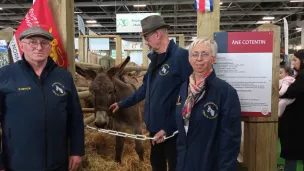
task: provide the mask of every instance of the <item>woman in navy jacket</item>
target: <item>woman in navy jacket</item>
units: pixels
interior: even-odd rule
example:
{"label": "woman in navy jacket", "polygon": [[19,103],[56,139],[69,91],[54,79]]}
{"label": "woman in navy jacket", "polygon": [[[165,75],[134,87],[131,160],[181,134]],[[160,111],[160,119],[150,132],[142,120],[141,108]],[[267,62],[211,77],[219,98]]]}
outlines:
{"label": "woman in navy jacket", "polygon": [[194,71],[186,82],[181,87],[178,101],[177,102],[176,118],[179,134],[177,142],[177,152],[178,154],[177,171],[236,171],[237,156],[239,152],[241,140],[241,109],[239,99],[236,90],[226,82],[217,77],[213,69],[213,65],[216,60],[217,46],[216,42],[208,38],[195,40],[189,47],[189,61]]}

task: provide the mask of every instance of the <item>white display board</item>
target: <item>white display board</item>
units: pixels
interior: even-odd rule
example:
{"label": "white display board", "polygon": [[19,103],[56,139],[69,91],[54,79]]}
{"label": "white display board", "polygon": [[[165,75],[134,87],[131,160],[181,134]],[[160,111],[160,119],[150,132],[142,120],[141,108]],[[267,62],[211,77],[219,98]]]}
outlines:
{"label": "white display board", "polygon": [[89,46],[90,50],[110,50],[110,47],[109,38],[89,38]]}
{"label": "white display board", "polygon": [[123,52],[125,50],[142,50],[143,43],[141,42],[134,42],[130,41],[122,40],[122,48]]}
{"label": "white display board", "polygon": [[219,33],[215,33],[215,39],[218,45],[218,51],[216,63],[214,67],[216,75],[227,82],[236,89],[241,103],[242,116],[270,116],[271,112],[272,77],[273,39],[273,32],[221,32]]}
{"label": "white display board", "polygon": [[140,21],[144,18],[151,15],[160,15],[160,13],[125,13],[121,14],[116,14],[116,32],[121,33],[128,33],[135,32],[137,33],[142,32],[141,23]]}

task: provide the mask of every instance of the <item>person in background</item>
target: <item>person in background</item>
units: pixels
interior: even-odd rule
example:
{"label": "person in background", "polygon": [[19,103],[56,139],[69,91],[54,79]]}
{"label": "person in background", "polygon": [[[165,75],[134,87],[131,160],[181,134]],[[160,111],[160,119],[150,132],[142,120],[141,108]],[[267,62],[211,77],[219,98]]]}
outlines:
{"label": "person in background", "polygon": [[79,62],[79,50],[77,49],[75,49],[75,61],[78,62]]}
{"label": "person in background", "polygon": [[119,102],[111,105],[110,108],[113,113],[122,108],[127,108],[136,104],[145,99],[144,114],[144,120],[151,137],[155,137],[152,141],[150,159],[153,171],[166,171],[168,161],[169,171],[175,171],[176,163],[176,136],[165,141],[164,136],[173,134],[176,130],[175,117],[175,104],[180,86],[188,77],[193,70],[188,62],[188,51],[177,46],[173,40],[169,41],[168,31],[169,25],[165,23],[163,19],[158,15],[152,15],[143,19],[141,22],[143,33],[142,33],[146,44],[153,51],[147,55],[150,58],[151,62],[144,77],[142,86],[138,88],[134,94]]}
{"label": "person in background", "polygon": [[177,153],[178,155],[176,171],[236,171],[237,158],[240,151],[241,137],[241,108],[239,98],[236,90],[231,85],[217,77],[213,67],[216,60],[217,52],[217,44],[213,39],[207,38],[198,38],[192,42],[189,48],[189,61],[193,69],[193,73],[188,78],[181,86],[178,100],[176,104],[176,120],[179,133],[177,141]]}
{"label": "person in background", "polygon": [[77,169],[84,153],[84,130],[83,115],[79,100],[78,94],[71,74],[58,66],[49,55],[51,51],[51,47],[50,43],[54,39],[52,35],[41,27],[36,26],[25,29],[19,36],[21,50],[23,51],[22,60],[4,67],[0,69],[0,94],[4,97],[2,101],[1,115],[2,141],[2,147],[0,155],[0,170],[13,171],[71,171]]}
{"label": "person in background", "polygon": [[282,66],[286,65],[285,59],[285,55],[281,53],[280,56],[280,66]]}
{"label": "person in background", "polygon": [[290,85],[286,91],[280,98],[295,99],[295,101],[286,107],[285,111],[279,119],[279,134],[281,145],[281,152],[280,156],[285,159],[285,166],[284,171],[297,171],[297,162],[304,162],[304,138],[303,134],[304,126],[304,113],[303,109],[304,99],[304,48],[294,53],[293,60],[294,69],[296,72],[295,81]]}
{"label": "person in background", "polygon": [[[289,76],[290,70],[291,69],[287,66],[280,66],[280,72],[279,89],[279,95],[282,96],[286,91],[290,85],[291,84],[295,81],[295,78],[291,76]],[[288,105],[294,102],[295,99],[293,99],[279,98],[279,106],[278,111],[279,115],[277,116],[281,117],[287,105]]]}

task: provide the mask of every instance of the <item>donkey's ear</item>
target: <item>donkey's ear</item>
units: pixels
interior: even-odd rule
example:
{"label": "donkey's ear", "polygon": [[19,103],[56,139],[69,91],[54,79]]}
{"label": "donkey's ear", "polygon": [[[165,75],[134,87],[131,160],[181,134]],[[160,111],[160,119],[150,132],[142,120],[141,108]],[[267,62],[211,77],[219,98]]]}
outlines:
{"label": "donkey's ear", "polygon": [[107,71],[107,75],[110,77],[113,77],[115,75],[119,72],[119,67],[117,66],[115,66],[111,68]]}
{"label": "donkey's ear", "polygon": [[76,65],[75,68],[76,66],[76,72],[80,75],[84,77],[86,77],[86,73],[85,70],[80,67],[81,66]]}
{"label": "donkey's ear", "polygon": [[127,56],[127,57],[124,62],[120,65],[120,68],[122,71],[130,60],[130,56]]}
{"label": "donkey's ear", "polygon": [[96,71],[89,69],[87,70],[86,71],[86,77],[87,75],[86,79],[87,78],[94,80],[97,75]]}
{"label": "donkey's ear", "polygon": [[122,72],[127,64],[130,60],[130,59],[129,55],[124,62],[117,66],[112,67],[109,71],[108,69],[107,75],[110,77],[114,76],[114,75],[122,73]]}
{"label": "donkey's ear", "polygon": [[124,62],[120,65],[120,69],[119,74],[121,75],[123,72],[126,66],[130,60],[130,56],[127,56],[127,57]]}

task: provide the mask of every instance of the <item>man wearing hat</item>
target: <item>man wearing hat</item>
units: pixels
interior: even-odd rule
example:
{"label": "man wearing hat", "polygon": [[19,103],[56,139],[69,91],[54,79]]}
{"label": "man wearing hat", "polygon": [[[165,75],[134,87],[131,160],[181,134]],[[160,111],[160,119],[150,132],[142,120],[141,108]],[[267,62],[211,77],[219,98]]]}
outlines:
{"label": "man wearing hat", "polygon": [[83,115],[78,96],[71,74],[58,66],[49,55],[51,51],[51,47],[50,43],[54,39],[52,35],[41,27],[35,26],[25,30],[19,35],[20,47],[23,52],[22,59],[13,64],[6,66],[0,69],[0,94],[4,97],[1,105],[2,149],[0,155],[0,170],[13,171],[60,171],[75,170],[78,166],[84,153],[84,130]]}
{"label": "man wearing hat", "polygon": [[163,136],[170,136],[176,131],[175,114],[175,109],[178,98],[178,93],[181,83],[188,79],[188,78],[192,72],[192,69],[188,61],[188,51],[177,46],[173,40],[169,40],[168,31],[169,25],[165,23],[161,17],[157,15],[153,15],[145,18],[141,21],[142,31],[141,35],[144,37],[146,45],[148,45],[151,51],[148,55],[148,57],[151,61],[147,72],[144,77],[142,86],[137,89],[135,93],[124,100],[114,104],[109,108],[115,112],[121,108],[126,108],[136,104],[145,99],[144,120],[151,137],[155,137],[152,141],[150,159],[153,171],[163,171],[167,170],[166,162],[169,166],[169,171],[174,171],[176,166],[176,136],[165,140]]}

